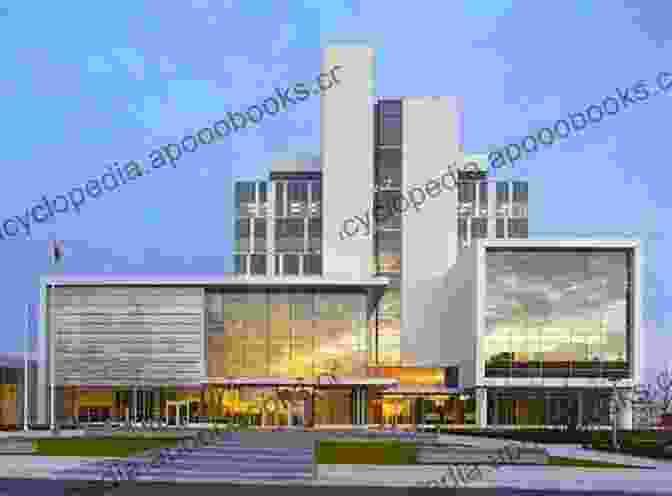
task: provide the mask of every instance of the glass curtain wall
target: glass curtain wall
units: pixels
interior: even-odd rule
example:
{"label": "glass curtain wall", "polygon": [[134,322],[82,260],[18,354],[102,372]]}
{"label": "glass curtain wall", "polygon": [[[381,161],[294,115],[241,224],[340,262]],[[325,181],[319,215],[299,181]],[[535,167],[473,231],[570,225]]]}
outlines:
{"label": "glass curtain wall", "polygon": [[482,340],[482,359],[485,363],[487,377],[628,377],[629,347],[631,328],[630,309],[632,300],[630,290],[632,275],[630,250],[502,250],[490,249],[487,253],[487,297],[486,332]]}
{"label": "glass curtain wall", "polygon": [[[401,322],[400,282],[402,275],[401,259],[403,215],[398,213],[376,224],[374,240],[374,256],[372,273],[390,278],[390,283],[378,305],[372,328],[372,344],[375,348],[370,357],[371,364],[397,366],[401,364],[400,344]],[[381,100],[376,107],[376,142],[374,172],[374,186],[373,199],[378,211],[388,212],[400,210],[403,183],[402,164],[402,100]]]}
{"label": "glass curtain wall", "polygon": [[210,379],[229,377],[295,377],[313,378],[322,373],[331,372],[337,375],[365,375],[368,354],[366,293],[313,290],[270,290],[256,291],[208,290],[207,295],[208,372]]}

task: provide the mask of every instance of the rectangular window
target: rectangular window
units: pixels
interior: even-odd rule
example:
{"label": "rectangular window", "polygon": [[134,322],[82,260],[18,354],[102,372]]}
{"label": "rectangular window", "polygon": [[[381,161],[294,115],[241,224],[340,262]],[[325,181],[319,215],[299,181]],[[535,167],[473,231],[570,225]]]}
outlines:
{"label": "rectangular window", "polygon": [[302,217],[307,216],[308,212],[307,204],[308,200],[308,183],[304,181],[292,181],[287,184],[288,190],[288,216],[293,217]]}
{"label": "rectangular window", "polygon": [[236,215],[239,217],[247,217],[256,215],[255,182],[242,181],[235,184],[235,199]]}
{"label": "rectangular window", "polygon": [[236,220],[235,225],[235,231],[234,235],[235,239],[234,251],[245,252],[250,251],[251,248],[250,243],[250,219],[244,218]]}
{"label": "rectangular window", "polygon": [[376,151],[375,172],[375,184],[380,188],[401,188],[402,182],[402,157],[400,149],[387,149]]}
{"label": "rectangular window", "polygon": [[488,189],[489,183],[486,181],[479,181],[479,204],[480,216],[484,217],[488,217],[490,215],[488,207]]}
{"label": "rectangular window", "polygon": [[275,266],[275,275],[279,277],[282,273],[281,266],[282,255],[276,255],[274,256]]}
{"label": "rectangular window", "polygon": [[314,219],[310,218],[309,221],[309,251],[320,251],[322,242],[322,220],[318,218]]}
{"label": "rectangular window", "polygon": [[319,254],[314,254],[312,255],[304,255],[304,275],[322,275],[322,256]]}
{"label": "rectangular window", "polygon": [[266,262],[267,256],[263,254],[254,254],[250,256],[250,275],[266,275]]}
{"label": "rectangular window", "polygon": [[266,251],[266,219],[254,219],[254,251]]}
{"label": "rectangular window", "polygon": [[237,274],[247,274],[247,255],[234,255],[234,272]]}
{"label": "rectangular window", "polygon": [[322,195],[321,182],[317,181],[311,183],[311,203],[309,215],[313,217],[321,217],[321,207]]}
{"label": "rectangular window", "polygon": [[276,246],[275,249],[279,252],[300,252],[304,251],[304,219],[277,219],[275,225],[276,230],[275,237]]}
{"label": "rectangular window", "polygon": [[400,146],[402,142],[402,126],[401,122],[402,116],[402,102],[390,100],[388,101],[382,101],[377,105],[378,111],[378,140],[380,145],[387,146]]}
{"label": "rectangular window", "polygon": [[275,192],[275,217],[282,217],[286,216],[285,211],[284,193],[285,189],[285,183],[281,182],[274,182]]}
{"label": "rectangular window", "polygon": [[513,182],[513,200],[511,216],[516,217],[528,217],[528,182]]}
{"label": "rectangular window", "polygon": [[528,203],[528,182],[521,182],[517,181],[512,183],[513,187],[513,202],[523,202]]}
{"label": "rectangular window", "polygon": [[505,228],[505,219],[496,219],[496,237],[499,239],[503,239],[506,237]]}
{"label": "rectangular window", "polygon": [[475,188],[476,186],[474,182],[461,182],[458,186],[458,213],[465,215],[473,215],[475,210]]}
{"label": "rectangular window", "polygon": [[401,273],[401,254],[402,244],[400,231],[376,231],[375,242],[378,264],[378,273]]}
{"label": "rectangular window", "polygon": [[509,219],[509,238],[515,238],[524,239],[528,238],[528,219],[523,218],[521,219]]}
{"label": "rectangular window", "polygon": [[497,216],[504,216],[508,215],[509,205],[509,186],[508,182],[500,182],[502,181],[496,183],[496,202]]}
{"label": "rectangular window", "polygon": [[463,217],[459,217],[458,220],[458,238],[462,246],[467,240],[468,231],[467,228],[467,218]]}
{"label": "rectangular window", "polygon": [[488,220],[487,218],[472,218],[472,239],[483,239],[487,238],[487,234]]}
{"label": "rectangular window", "polygon": [[375,225],[380,227],[401,229],[401,215],[399,210],[405,206],[404,202],[401,199],[402,194],[398,192],[385,191],[376,193],[373,213]]}
{"label": "rectangular window", "polygon": [[295,254],[285,254],[283,262],[283,274],[286,275],[299,276],[299,256]]}

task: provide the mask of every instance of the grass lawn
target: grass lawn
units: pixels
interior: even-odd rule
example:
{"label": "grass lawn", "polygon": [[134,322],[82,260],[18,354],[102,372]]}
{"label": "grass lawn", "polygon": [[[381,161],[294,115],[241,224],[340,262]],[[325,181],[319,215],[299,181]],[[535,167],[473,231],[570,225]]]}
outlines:
{"label": "grass lawn", "polygon": [[412,465],[416,463],[416,447],[415,443],[392,440],[377,441],[339,440],[326,440],[319,443],[316,456],[318,464],[364,464],[387,465]]}
{"label": "grass lawn", "polygon": [[[416,465],[416,444],[412,442],[404,442],[393,440],[378,441],[358,440],[327,440],[320,441],[317,453],[317,464],[360,464],[383,465]],[[549,456],[547,465],[586,468],[623,469],[638,469],[642,467],[589,460],[553,456]],[[500,465],[513,465],[503,463]]]}
{"label": "grass lawn", "polygon": [[125,457],[151,449],[175,446],[179,440],[173,434],[173,438],[151,439],[135,437],[96,438],[40,439],[32,441],[36,445],[37,455],[50,456],[108,457]]}

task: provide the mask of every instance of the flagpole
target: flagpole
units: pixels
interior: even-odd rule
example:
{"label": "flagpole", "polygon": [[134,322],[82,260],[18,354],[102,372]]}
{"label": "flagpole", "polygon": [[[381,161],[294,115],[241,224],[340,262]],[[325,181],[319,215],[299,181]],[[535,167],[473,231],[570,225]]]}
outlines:
{"label": "flagpole", "polygon": [[28,359],[29,349],[29,337],[30,315],[30,303],[26,303],[26,308],[25,338],[24,361],[24,431],[29,431],[29,407],[28,403],[29,399],[29,394],[28,390],[29,386],[29,363]]}

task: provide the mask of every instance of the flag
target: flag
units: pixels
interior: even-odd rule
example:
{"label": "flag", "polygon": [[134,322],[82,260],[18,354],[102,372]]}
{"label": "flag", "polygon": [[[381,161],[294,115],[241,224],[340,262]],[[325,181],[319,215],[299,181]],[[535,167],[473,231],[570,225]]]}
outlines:
{"label": "flag", "polygon": [[54,265],[60,262],[64,255],[64,246],[62,241],[51,240],[50,243],[49,254],[51,263]]}

